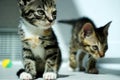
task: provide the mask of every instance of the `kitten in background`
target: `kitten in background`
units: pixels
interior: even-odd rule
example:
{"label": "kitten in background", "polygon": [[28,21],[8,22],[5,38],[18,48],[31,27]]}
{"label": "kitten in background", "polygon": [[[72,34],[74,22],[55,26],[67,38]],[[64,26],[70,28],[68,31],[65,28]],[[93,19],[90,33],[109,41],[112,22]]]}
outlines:
{"label": "kitten in background", "polygon": [[18,77],[22,80],[33,80],[39,77],[43,77],[43,79],[48,80],[52,80],[56,79],[58,75],[58,71],[60,67],[61,63],[61,52],[58,45],[57,39],[51,27],[54,23],[56,18],[56,13],[57,13],[56,9],[56,5],[55,0],[18,0],[18,2],[20,9],[20,13],[21,15],[19,28],[18,32],[20,36],[23,48],[23,52],[22,54],[24,69],[20,69],[17,73]]}
{"label": "kitten in background", "polygon": [[[69,64],[72,69],[75,70],[79,65],[79,70],[82,71],[86,71],[88,73],[94,74],[98,74],[99,72],[97,68],[96,67],[96,62],[98,58],[101,58],[105,56],[105,52],[107,51],[108,47],[107,39],[108,33],[108,29],[111,23],[112,22],[110,22],[103,26],[98,28],[96,27],[92,20],[88,19],[90,18],[82,17],[84,18],[81,18],[73,20],[60,20],[59,23],[64,23],[69,24],[73,26],[72,33],[72,37],[70,45],[70,54],[69,58],[70,64]],[[86,69],[83,65],[83,60],[86,54],[89,55],[89,59],[87,65]],[[76,58],[77,52],[80,48],[81,52],[79,55],[78,62],[77,60],[77,56]]]}

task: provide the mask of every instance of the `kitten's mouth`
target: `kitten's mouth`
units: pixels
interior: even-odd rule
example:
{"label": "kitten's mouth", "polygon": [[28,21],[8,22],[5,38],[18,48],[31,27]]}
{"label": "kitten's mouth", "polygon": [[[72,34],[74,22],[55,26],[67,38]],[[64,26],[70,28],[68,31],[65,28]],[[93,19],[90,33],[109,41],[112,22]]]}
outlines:
{"label": "kitten's mouth", "polygon": [[92,55],[94,59],[99,59],[101,57],[97,55]]}
{"label": "kitten's mouth", "polygon": [[52,23],[49,23],[45,24],[45,27],[49,27],[53,24]]}
{"label": "kitten's mouth", "polygon": [[52,23],[48,23],[44,25],[46,27],[50,27],[54,24]]}

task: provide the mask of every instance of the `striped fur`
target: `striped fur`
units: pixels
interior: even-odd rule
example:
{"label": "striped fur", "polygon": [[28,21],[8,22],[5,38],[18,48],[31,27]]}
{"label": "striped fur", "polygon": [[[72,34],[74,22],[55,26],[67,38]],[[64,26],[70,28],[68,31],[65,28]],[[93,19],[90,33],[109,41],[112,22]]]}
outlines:
{"label": "striped fur", "polygon": [[47,29],[51,26],[49,25],[53,25],[55,21],[56,17],[56,13],[57,13],[56,9],[56,5],[54,0],[20,0],[19,3],[20,8],[21,16],[25,18],[26,21],[30,23],[36,27],[42,27],[46,29]]}
{"label": "striped fur", "polygon": [[[51,27],[53,25],[56,18],[56,10],[55,1],[53,0],[19,0],[19,4],[21,13],[21,19],[20,24],[18,30],[18,32],[20,36],[23,46],[23,53],[22,53],[24,69],[20,69],[17,73],[17,74],[21,79],[26,80],[31,80],[31,77],[32,75],[32,79],[39,78],[37,77],[42,77],[46,80],[51,79],[56,79],[57,77],[58,71],[60,67],[61,63],[61,54],[57,40],[57,39]],[[26,76],[23,76],[23,73],[24,71]],[[29,77],[30,75],[30,78],[26,78]]]}
{"label": "striped fur", "polygon": [[95,25],[92,20],[89,19],[85,17],[82,18],[74,20],[61,20],[58,22],[62,23],[66,23],[72,25],[73,25],[72,33],[72,37],[70,47],[70,56],[69,58],[70,62],[70,66],[74,71],[78,65],[77,62],[77,57],[76,59],[77,52],[80,48],[81,52],[81,54],[79,56],[79,65],[80,71],[84,71],[85,69],[82,64],[83,62],[84,56],[85,58],[86,53],[88,54],[90,59],[89,60],[87,65],[86,72],[89,73],[97,74],[98,72],[98,70],[96,68],[95,63],[96,65],[96,61],[99,57],[100,58],[104,57],[105,53],[106,52],[108,48],[107,39],[108,33],[108,29],[110,25],[111,22],[108,23],[104,26],[99,28],[98,29]]}

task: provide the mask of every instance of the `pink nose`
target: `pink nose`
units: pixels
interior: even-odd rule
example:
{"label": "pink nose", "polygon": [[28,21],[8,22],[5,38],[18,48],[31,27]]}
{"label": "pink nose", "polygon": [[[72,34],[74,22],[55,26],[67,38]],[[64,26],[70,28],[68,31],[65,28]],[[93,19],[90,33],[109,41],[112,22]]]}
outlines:
{"label": "pink nose", "polygon": [[100,55],[99,53],[100,57],[104,57],[105,56],[104,53],[100,53]]}

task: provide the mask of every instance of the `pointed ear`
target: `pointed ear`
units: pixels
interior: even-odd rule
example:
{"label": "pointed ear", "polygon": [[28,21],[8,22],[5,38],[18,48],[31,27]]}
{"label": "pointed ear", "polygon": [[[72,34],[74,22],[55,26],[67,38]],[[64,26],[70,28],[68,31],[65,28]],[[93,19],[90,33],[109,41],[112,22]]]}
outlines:
{"label": "pointed ear", "polygon": [[32,2],[36,0],[18,0],[18,3],[21,9],[22,9],[27,5]]}
{"label": "pointed ear", "polygon": [[82,36],[84,37],[88,37],[93,34],[94,29],[92,24],[90,23],[85,23],[82,28]]}
{"label": "pointed ear", "polygon": [[111,20],[110,22],[109,22],[105,25],[103,29],[103,33],[107,36],[108,35],[108,31],[109,27],[112,22]]}
{"label": "pointed ear", "polygon": [[25,0],[18,0],[18,3],[21,9],[22,8],[27,4],[27,1]]}

